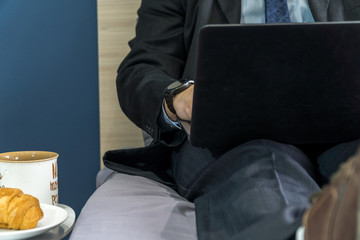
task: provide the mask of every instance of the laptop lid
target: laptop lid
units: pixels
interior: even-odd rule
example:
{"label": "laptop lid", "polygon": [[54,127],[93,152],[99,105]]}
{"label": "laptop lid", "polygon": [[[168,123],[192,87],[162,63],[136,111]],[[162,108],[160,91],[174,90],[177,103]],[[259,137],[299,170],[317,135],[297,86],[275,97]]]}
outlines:
{"label": "laptop lid", "polygon": [[360,22],[345,22],[341,23],[309,23],[242,25],[208,25],[201,30],[199,36],[196,75],[195,79],[193,109],[190,133],[190,141],[194,146],[209,147],[230,147],[254,139],[267,139],[294,144],[325,143],[335,143],[359,139],[360,133]]}

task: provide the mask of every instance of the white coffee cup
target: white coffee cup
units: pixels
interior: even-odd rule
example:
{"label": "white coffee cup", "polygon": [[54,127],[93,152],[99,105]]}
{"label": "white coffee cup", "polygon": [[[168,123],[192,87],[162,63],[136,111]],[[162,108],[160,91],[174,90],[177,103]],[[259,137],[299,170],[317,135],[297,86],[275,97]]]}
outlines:
{"label": "white coffee cup", "polygon": [[57,160],[59,155],[57,153],[45,151],[20,151],[16,152],[0,153],[0,187],[14,188],[18,188],[26,194],[30,194],[39,199],[40,202],[48,204],[57,205],[58,201],[58,181]]}

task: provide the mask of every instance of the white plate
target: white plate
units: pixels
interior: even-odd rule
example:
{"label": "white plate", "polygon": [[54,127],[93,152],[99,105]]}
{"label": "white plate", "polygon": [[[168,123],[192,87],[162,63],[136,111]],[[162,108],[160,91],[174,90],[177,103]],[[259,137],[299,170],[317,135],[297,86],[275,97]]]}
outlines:
{"label": "white plate", "polygon": [[18,230],[0,229],[0,240],[17,240],[30,238],[41,234],[48,231],[64,222],[68,217],[68,212],[64,209],[57,206],[46,204],[39,204],[44,214],[44,216],[38,223],[36,228],[25,230]]}

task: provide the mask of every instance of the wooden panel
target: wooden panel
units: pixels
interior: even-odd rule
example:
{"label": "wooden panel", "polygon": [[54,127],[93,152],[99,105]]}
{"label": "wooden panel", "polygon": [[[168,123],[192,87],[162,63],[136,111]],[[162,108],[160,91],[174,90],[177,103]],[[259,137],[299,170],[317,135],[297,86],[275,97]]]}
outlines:
{"label": "wooden panel", "polygon": [[98,30],[99,52],[99,84],[100,106],[100,140],[101,158],[106,151],[113,149],[143,146],[141,130],[131,123],[121,110],[118,102],[115,81],[118,66],[129,51],[128,42],[135,34],[135,27],[137,15],[136,12],[140,5],[140,0],[98,0]]}

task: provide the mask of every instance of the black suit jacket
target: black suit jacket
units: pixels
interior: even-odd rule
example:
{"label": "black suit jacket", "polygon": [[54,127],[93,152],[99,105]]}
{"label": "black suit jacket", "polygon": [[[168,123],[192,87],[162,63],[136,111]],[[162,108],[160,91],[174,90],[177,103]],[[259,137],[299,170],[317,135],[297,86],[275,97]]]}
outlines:
{"label": "black suit jacket", "polygon": [[[118,69],[117,88],[120,104],[123,111],[134,123],[152,136],[155,140],[155,144],[149,148],[127,151],[108,152],[103,162],[118,170],[124,166],[134,167],[132,171],[137,172],[139,166],[152,172],[154,165],[154,159],[164,159],[159,163],[169,162],[169,153],[163,145],[177,146],[186,136],[180,132],[168,134],[161,133],[157,125],[163,99],[163,90],[175,80],[183,78],[194,79],[196,46],[199,29],[206,24],[217,23],[240,23],[241,0],[143,0],[138,13],[139,17],[136,29],[136,37],[129,42],[131,50]],[[347,21],[360,19],[360,0],[309,0],[309,5],[315,21]],[[164,158],[158,157],[159,153]]]}
{"label": "black suit jacket", "polygon": [[[143,0],[138,13],[139,17],[136,29],[136,37],[129,43],[131,51],[119,67],[117,81],[117,87],[120,104],[123,111],[135,124],[147,132],[155,139],[159,139],[159,130],[157,124],[157,119],[160,112],[163,96],[163,89],[176,79],[184,78],[193,79],[195,67],[195,57],[197,45],[197,35],[200,28],[206,24],[217,23],[240,23],[241,0]],[[332,21],[355,20],[360,19],[360,2],[356,0],[308,0],[315,21]]]}

